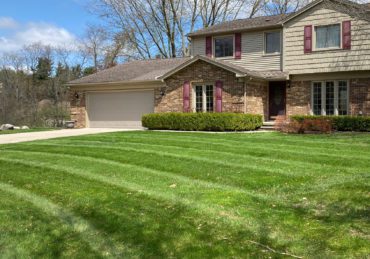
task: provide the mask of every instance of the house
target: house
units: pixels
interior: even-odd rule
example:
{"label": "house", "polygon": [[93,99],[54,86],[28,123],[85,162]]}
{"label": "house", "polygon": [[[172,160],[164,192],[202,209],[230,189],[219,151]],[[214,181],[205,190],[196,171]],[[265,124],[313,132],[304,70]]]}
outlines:
{"label": "house", "polygon": [[71,94],[72,119],[76,120],[78,127],[136,127],[141,125],[140,121],[142,114],[157,112],[229,112],[261,114],[266,121],[275,119],[279,115],[309,114],[322,115],[370,115],[370,8],[366,5],[355,4],[346,0],[316,0],[302,9],[292,14],[244,19],[223,23],[188,34],[191,41],[191,57],[134,61],[114,67],[80,79],[70,82]]}

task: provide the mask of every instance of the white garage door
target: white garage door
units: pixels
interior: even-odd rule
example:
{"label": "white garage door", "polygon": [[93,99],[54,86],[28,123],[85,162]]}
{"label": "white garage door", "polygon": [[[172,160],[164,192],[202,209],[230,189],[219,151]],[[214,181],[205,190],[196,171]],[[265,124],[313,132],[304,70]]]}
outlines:
{"label": "white garage door", "polygon": [[123,92],[95,92],[88,93],[88,98],[87,109],[89,124],[89,128],[132,128],[141,127],[141,119],[142,115],[154,112],[154,91],[125,91]]}

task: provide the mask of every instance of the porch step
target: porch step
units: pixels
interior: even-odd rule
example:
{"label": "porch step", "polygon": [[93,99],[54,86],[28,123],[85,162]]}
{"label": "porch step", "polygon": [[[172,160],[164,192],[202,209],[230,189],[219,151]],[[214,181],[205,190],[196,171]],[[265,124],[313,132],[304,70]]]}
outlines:
{"label": "porch step", "polygon": [[275,128],[275,121],[268,121],[264,122],[261,128],[260,129],[260,130],[269,131],[273,131],[277,130]]}

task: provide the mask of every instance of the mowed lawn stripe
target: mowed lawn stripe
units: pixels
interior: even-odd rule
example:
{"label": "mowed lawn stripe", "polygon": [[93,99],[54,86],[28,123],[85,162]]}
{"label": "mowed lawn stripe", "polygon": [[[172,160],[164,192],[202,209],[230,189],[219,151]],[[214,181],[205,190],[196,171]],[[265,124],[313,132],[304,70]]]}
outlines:
{"label": "mowed lawn stripe", "polygon": [[[102,236],[109,235],[115,245],[123,244],[132,249],[134,256],[143,257],[236,257],[280,257],[279,253],[266,252],[264,247],[305,257],[363,257],[369,254],[368,242],[369,224],[369,162],[362,150],[369,146],[368,135],[353,135],[353,141],[349,135],[331,137],[325,136],[293,136],[274,133],[262,134],[219,134],[185,133],[131,132],[87,136],[0,146],[0,181],[43,197],[89,222]],[[317,147],[338,146],[334,143],[320,144],[320,138],[324,143],[338,139],[355,143],[351,149],[336,150],[338,158],[316,155]],[[283,146],[286,139],[299,142],[302,137],[302,149],[300,153],[287,152],[284,147],[277,156],[278,150],[268,150],[269,141],[279,145],[279,135]],[[217,137],[232,140],[223,146],[217,144],[224,142]],[[357,154],[361,154],[357,160],[344,164]],[[187,136],[202,142],[211,143],[192,143]],[[303,141],[312,139],[315,144],[305,145]],[[261,150],[258,141],[263,142],[267,150]],[[239,138],[241,144],[232,147]],[[258,150],[253,150],[253,146],[259,146]],[[167,136],[170,140],[161,140]],[[310,163],[312,157],[316,163]]]}
{"label": "mowed lawn stripe", "polygon": [[[274,163],[278,165],[289,166],[294,162],[295,166],[300,165],[305,169],[309,163],[311,168],[322,168],[322,164],[325,160],[325,164],[329,166],[334,166],[339,169],[349,169],[351,164],[358,166],[363,165],[361,166],[368,167],[366,160],[369,156],[363,157],[360,155],[356,157],[352,156],[348,157],[342,153],[337,155],[333,155],[325,153],[310,153],[302,151],[300,152],[293,152],[286,150],[269,150],[269,152],[256,152],[254,148],[240,148],[236,147],[232,148],[226,148],[212,147],[196,144],[197,145],[191,144],[186,145],[167,141],[164,142],[156,140],[148,140],[144,143],[128,139],[123,143],[126,147],[130,145],[133,146],[138,145],[150,147],[156,147],[168,150],[174,149],[176,151],[185,149],[197,153],[201,152],[202,155],[212,157],[216,154],[224,156],[228,156],[227,160],[232,162],[234,161],[240,164],[245,163],[256,162]],[[99,142],[79,141],[74,141],[75,145],[97,146],[122,147],[122,144],[117,144],[111,143],[107,144],[103,141]],[[306,156],[301,160],[296,154],[303,154]],[[329,164],[326,160],[328,157],[331,159]],[[365,160],[359,160],[359,158],[365,158]]]}
{"label": "mowed lawn stripe", "polygon": [[[119,166],[125,168],[138,170],[138,169],[144,173],[154,174],[163,177],[172,179],[172,182],[176,182],[175,180],[187,183],[204,188],[210,187],[227,191],[231,191],[246,194],[261,199],[267,199],[274,200],[274,198],[265,196],[260,192],[252,191],[248,191],[239,187],[231,185],[222,184],[208,180],[207,181],[196,178],[186,177],[175,173],[153,169],[148,166],[146,167],[118,159],[115,159],[114,154],[110,156],[109,152],[105,152],[105,156],[110,159],[102,159],[101,157],[87,156],[88,149],[84,150],[85,155],[81,155],[77,151],[73,155],[63,154],[57,149],[53,154],[50,149],[48,153],[41,151],[19,150],[4,150],[5,153],[13,152],[17,153],[13,157],[17,157],[19,152],[33,153],[37,155],[44,155],[48,161],[50,156],[55,156],[53,161],[58,158],[66,158],[66,162],[71,161],[76,157],[92,162],[101,163]],[[330,182],[325,182],[325,178],[321,178],[309,185],[302,185],[300,182],[296,183],[294,190],[294,194],[314,193],[321,192],[333,186],[360,180],[367,175],[363,173],[353,173],[344,176],[339,174],[339,175],[330,175]],[[285,197],[275,193],[277,199],[287,199],[290,197]],[[285,184],[289,181],[285,178],[282,178]],[[270,190],[278,189],[278,186],[271,189]],[[90,150],[99,149],[95,147]],[[239,179],[242,176],[236,175]],[[264,193],[269,194],[269,191]],[[142,178],[138,177],[140,181]],[[42,160],[40,157],[38,160]]]}
{"label": "mowed lawn stripe", "polygon": [[85,241],[89,244],[90,248],[98,254],[103,257],[112,256],[117,257],[124,256],[128,256],[129,254],[128,249],[122,252],[122,245],[120,250],[111,242],[107,236],[103,237],[99,235],[99,231],[96,230],[90,223],[69,211],[53,203],[49,200],[45,198],[23,189],[20,189],[8,184],[0,182],[0,190],[18,198],[27,201],[31,203],[36,207],[46,213],[58,218],[61,223],[65,225],[73,231],[78,233],[84,241]]}
{"label": "mowed lawn stripe", "polygon": [[[303,173],[309,164],[314,163],[310,167],[310,173],[323,168],[323,164],[325,164],[326,168],[331,168],[345,172],[351,172],[355,168],[355,172],[368,169],[366,161],[342,161],[346,159],[339,157],[334,161],[323,161],[323,159],[316,159],[316,161],[304,159],[298,160],[293,156],[289,156],[283,160],[265,157],[261,157],[247,154],[241,155],[223,151],[207,150],[200,150],[195,148],[191,148],[166,145],[139,143],[131,143],[125,142],[125,145],[106,144],[94,145],[74,143],[75,144],[64,144],[64,146],[69,146],[82,148],[84,147],[92,149],[97,148],[104,149],[128,151],[129,152],[138,152],[178,158],[184,158],[232,168],[243,169],[250,169],[256,171],[268,172],[270,173],[287,175],[293,177],[299,175],[304,175]],[[57,146],[60,144],[40,144],[37,145],[41,145]],[[357,166],[352,168],[349,163],[356,163]],[[178,150],[182,150],[181,154],[178,154]],[[274,165],[274,168],[270,169],[271,165]],[[298,170],[301,174],[296,174]],[[140,148],[136,147],[138,146],[143,146]]]}
{"label": "mowed lawn stripe", "polygon": [[[178,203],[197,210],[209,215],[218,221],[222,222],[230,226],[229,230],[236,228],[242,228],[248,231],[253,236],[258,236],[260,228],[260,224],[258,219],[262,216],[264,217],[269,214],[269,207],[265,209],[261,206],[260,210],[257,213],[248,208],[243,212],[243,208],[239,208],[236,210],[223,206],[208,205],[198,200],[197,201],[191,200],[181,197],[176,197],[176,194],[168,195],[164,189],[156,191],[151,191],[152,181],[149,187],[138,185],[124,181],[123,182],[116,178],[110,177],[105,177],[101,175],[92,175],[87,167],[82,170],[77,170],[72,167],[56,165],[57,166],[51,164],[48,166],[42,163],[38,164],[13,159],[8,161],[33,167],[39,167],[45,169],[51,169],[55,172],[65,172],[88,178],[88,179],[121,188],[128,189],[132,191],[139,190],[139,192],[155,198],[168,201],[178,205]],[[291,242],[291,240],[296,232],[303,233],[305,230],[301,228],[306,224],[309,224],[317,229],[324,231],[323,226],[319,224],[314,220],[308,218],[302,221],[300,226],[290,224],[298,219],[298,218],[294,211],[288,212],[288,208],[283,205],[277,203],[274,217],[265,220],[263,224],[275,225],[275,227],[269,229],[270,232],[281,237],[285,236],[281,241],[277,240],[275,241],[281,246],[285,246],[287,241]],[[279,218],[279,214],[285,218],[285,220],[277,225],[275,221]],[[194,195],[199,199],[195,193]]]}
{"label": "mowed lawn stripe", "polygon": [[[253,223],[246,219],[228,212],[218,214],[219,210],[214,210],[210,207],[203,208],[196,203],[186,203],[192,210],[185,210],[181,202],[185,199],[177,198],[170,199],[166,194],[148,191],[132,184],[121,184],[107,177],[97,176],[92,176],[82,170],[74,171],[70,177],[62,173],[66,172],[62,169],[57,170],[38,165],[33,165],[20,160],[14,163],[14,169],[13,182],[14,186],[26,184],[32,194],[40,196],[49,195],[51,201],[57,200],[59,206],[65,205],[76,215],[94,224],[95,228],[106,235],[112,231],[119,231],[119,237],[112,233],[112,239],[116,244],[120,244],[119,238],[131,242],[139,240],[148,242],[148,247],[139,245],[137,255],[144,256],[152,256],[156,253],[165,253],[173,256],[184,253],[188,255],[193,253],[201,254],[205,257],[216,255],[220,256],[228,253],[233,254],[237,251],[242,251],[261,256],[266,254],[253,244],[241,242],[240,237],[255,240],[259,240],[245,225]],[[96,185],[101,186],[102,183],[107,184],[111,193],[108,197],[91,197],[82,195],[99,193],[103,190],[96,190]],[[132,202],[137,206],[146,205],[142,208],[133,210],[117,206],[117,201],[127,206],[128,199],[136,199],[128,203],[133,206]],[[164,236],[158,231],[162,224],[169,224],[166,230],[168,237]],[[133,229],[127,229],[127,220],[136,220],[144,222],[132,224]],[[146,215],[149,211],[157,212],[156,219],[150,219],[151,223],[146,221],[152,214]],[[79,179],[79,187],[69,187],[70,183]],[[120,200],[122,194],[116,191],[116,187],[125,192],[124,200]],[[63,179],[64,183],[61,187],[52,180]],[[282,241],[282,245],[275,244],[277,248],[286,251]],[[212,250],[204,254],[203,249],[212,246]],[[201,240],[206,237],[208,238],[207,244],[202,244]],[[29,169],[27,175],[22,173],[25,168]],[[187,226],[186,233],[180,230]],[[86,181],[81,181],[79,173]],[[1,161],[0,165],[4,166],[5,161]],[[21,171],[17,170],[16,166],[20,166]],[[6,180],[7,176],[3,176],[2,181]],[[165,245],[165,240],[171,244]],[[101,206],[96,207],[98,201]],[[244,228],[239,229],[242,223]],[[34,177],[34,182],[29,180]],[[268,237],[264,237],[267,243]],[[254,224],[249,226],[258,227]],[[199,239],[198,243],[193,241]],[[256,227],[257,236],[259,234]],[[188,225],[193,227],[189,229]]]}

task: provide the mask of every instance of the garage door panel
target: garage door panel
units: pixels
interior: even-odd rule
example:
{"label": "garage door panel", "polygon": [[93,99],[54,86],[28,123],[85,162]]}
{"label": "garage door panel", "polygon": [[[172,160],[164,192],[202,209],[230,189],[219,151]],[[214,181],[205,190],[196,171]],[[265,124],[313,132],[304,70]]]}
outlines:
{"label": "garage door panel", "polygon": [[137,127],[141,127],[141,119],[142,115],[154,112],[154,91],[127,91],[123,92],[106,92],[88,93],[88,103],[87,110],[88,112],[89,126],[93,128],[114,128]]}

